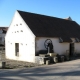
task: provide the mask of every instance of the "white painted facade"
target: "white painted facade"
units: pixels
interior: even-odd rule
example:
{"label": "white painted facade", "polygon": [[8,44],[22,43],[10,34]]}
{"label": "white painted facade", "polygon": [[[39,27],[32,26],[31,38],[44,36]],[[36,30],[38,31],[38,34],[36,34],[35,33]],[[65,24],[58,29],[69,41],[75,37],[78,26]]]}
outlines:
{"label": "white painted facade", "polygon": [[[59,38],[55,38],[41,37],[37,37],[36,39],[36,37],[25,22],[22,18],[17,11],[16,11],[11,24],[10,25],[10,26],[5,37],[5,48],[6,58],[15,60],[24,61],[31,62],[35,62],[35,53],[40,50],[46,50],[45,46],[44,45],[45,40],[47,39],[51,39],[53,44],[54,53],[56,53],[60,55],[66,54],[70,47],[70,43],[65,43],[67,42],[61,43],[59,43]],[[16,56],[15,53],[15,43],[19,43],[19,56]],[[80,52],[79,45],[80,47],[80,42],[79,44],[77,43],[75,43],[75,49],[79,52]]]}
{"label": "white painted facade", "polygon": [[[16,12],[14,16],[11,24],[5,38],[5,43],[6,51],[5,49],[6,53],[6,58],[16,60],[26,61],[31,62],[35,62],[35,36],[34,35],[27,25],[23,20],[17,11]],[[19,56],[15,56],[15,43],[19,43]],[[22,29],[23,32],[21,32]]]}
{"label": "white painted facade", "polygon": [[48,38],[41,37],[40,38],[36,38],[36,52],[40,50],[46,50],[45,46],[44,45],[45,40],[47,39],[51,39],[53,44],[54,53],[56,53],[60,55],[65,54],[66,54],[66,51],[69,50],[69,43],[59,43],[59,38],[50,38],[46,37]]}

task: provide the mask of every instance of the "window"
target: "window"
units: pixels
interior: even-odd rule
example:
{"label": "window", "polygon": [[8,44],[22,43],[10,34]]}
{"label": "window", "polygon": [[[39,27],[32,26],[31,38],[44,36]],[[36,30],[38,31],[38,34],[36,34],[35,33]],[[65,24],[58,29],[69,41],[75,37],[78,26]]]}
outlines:
{"label": "window", "polygon": [[15,43],[15,56],[19,56],[19,43]]}
{"label": "window", "polygon": [[21,22],[20,25],[22,25]]}
{"label": "window", "polygon": [[2,49],[5,50],[5,48]]}
{"label": "window", "polygon": [[77,42],[80,42],[78,38],[75,38],[76,43]]}
{"label": "window", "polygon": [[0,42],[2,42],[2,37],[0,37]]}
{"label": "window", "polygon": [[0,37],[0,41],[2,41],[2,37]]}
{"label": "window", "polygon": [[18,26],[18,24],[15,25]]}
{"label": "window", "polygon": [[63,39],[61,38],[59,38],[59,42],[62,43],[63,41]]}
{"label": "window", "polygon": [[23,30],[20,31],[23,32]]}
{"label": "window", "polygon": [[23,45],[23,43],[20,44]]}

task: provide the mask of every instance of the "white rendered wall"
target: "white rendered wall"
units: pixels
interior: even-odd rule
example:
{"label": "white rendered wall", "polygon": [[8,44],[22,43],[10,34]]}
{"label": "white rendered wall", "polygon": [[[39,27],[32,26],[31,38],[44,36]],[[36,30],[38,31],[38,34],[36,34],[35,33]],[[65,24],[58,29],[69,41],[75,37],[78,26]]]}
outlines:
{"label": "white rendered wall", "polygon": [[75,53],[76,53],[80,54],[80,42],[78,43],[76,43],[75,38],[71,38],[74,44],[74,49]]}
{"label": "white rendered wall", "polygon": [[[17,11],[16,12],[13,18],[12,22],[6,35],[5,40],[6,46],[5,44],[6,48],[6,58],[15,60],[26,61],[31,62],[35,62],[35,37],[27,25],[23,20]],[[19,57],[15,56],[15,43],[19,43]],[[22,29],[23,32],[21,32]]]}
{"label": "white rendered wall", "polygon": [[46,50],[44,46],[44,43],[46,39],[51,39],[53,43],[54,52],[60,54],[60,55],[65,54],[66,54],[66,50],[69,50],[69,43],[59,43],[59,39],[57,38],[46,38],[42,37],[40,38],[36,38],[36,52],[40,50]]}

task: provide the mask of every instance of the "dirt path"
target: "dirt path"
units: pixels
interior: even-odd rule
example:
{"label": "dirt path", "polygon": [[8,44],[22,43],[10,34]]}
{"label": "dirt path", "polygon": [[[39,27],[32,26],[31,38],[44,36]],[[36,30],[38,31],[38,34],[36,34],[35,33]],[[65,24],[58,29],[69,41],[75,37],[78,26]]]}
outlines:
{"label": "dirt path", "polygon": [[20,69],[10,69],[12,70],[8,69],[8,70],[3,69],[5,70],[0,70],[0,80],[80,80],[80,60],[78,59],[79,60],[68,61],[70,62],[59,63],[51,65],[47,65],[39,67],[32,68]]}

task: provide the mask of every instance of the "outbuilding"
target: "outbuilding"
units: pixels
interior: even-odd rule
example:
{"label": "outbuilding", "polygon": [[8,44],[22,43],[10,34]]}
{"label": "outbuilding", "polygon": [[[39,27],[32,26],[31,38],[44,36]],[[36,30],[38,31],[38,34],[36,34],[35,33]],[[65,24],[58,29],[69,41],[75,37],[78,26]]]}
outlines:
{"label": "outbuilding", "polygon": [[44,45],[46,40],[51,40],[53,45],[53,49],[54,53],[56,53],[60,55],[66,54],[68,51],[69,55],[73,55],[76,51],[76,53],[80,53],[80,27],[75,21],[67,20],[63,19],[50,16],[43,15],[34,13],[28,12],[17,10],[14,15],[11,23],[7,32],[5,39],[5,43],[6,51],[5,49],[6,54],[6,58],[16,60],[32,62],[35,62],[35,57],[39,55],[38,54],[42,52],[43,50],[43,53],[47,53],[47,49],[45,48],[46,46]]}

